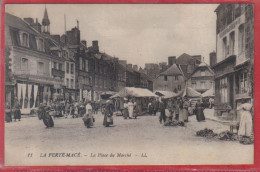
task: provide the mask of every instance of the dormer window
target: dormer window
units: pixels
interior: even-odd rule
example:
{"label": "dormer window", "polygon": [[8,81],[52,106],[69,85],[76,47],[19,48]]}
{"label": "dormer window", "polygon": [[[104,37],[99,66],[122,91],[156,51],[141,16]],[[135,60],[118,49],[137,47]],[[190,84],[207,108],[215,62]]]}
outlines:
{"label": "dormer window", "polygon": [[29,47],[29,45],[28,34],[26,33],[22,33],[22,38],[21,42],[22,44],[21,45],[25,47]]}
{"label": "dormer window", "polygon": [[44,43],[43,39],[40,38],[39,41],[37,49],[38,47],[38,51],[44,51]]}

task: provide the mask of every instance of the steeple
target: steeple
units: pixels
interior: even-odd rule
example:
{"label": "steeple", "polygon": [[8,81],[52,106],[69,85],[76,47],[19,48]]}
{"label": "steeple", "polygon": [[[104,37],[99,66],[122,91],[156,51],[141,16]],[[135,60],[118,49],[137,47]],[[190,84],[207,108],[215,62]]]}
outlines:
{"label": "steeple", "polygon": [[46,5],[45,7],[44,16],[42,20],[42,32],[48,34],[50,34],[50,19],[49,21]]}
{"label": "steeple", "polygon": [[43,16],[42,24],[43,26],[47,26],[50,25],[50,21],[49,20],[47,10],[45,6],[44,18]]}

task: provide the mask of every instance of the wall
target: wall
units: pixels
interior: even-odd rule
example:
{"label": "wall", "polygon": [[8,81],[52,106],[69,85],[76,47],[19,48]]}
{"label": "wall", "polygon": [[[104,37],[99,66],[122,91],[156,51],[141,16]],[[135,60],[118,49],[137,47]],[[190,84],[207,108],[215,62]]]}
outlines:
{"label": "wall", "polygon": [[153,90],[159,90],[170,91],[174,91],[175,87],[178,91],[178,85],[181,85],[181,89],[182,91],[185,87],[185,82],[183,76],[179,75],[178,78],[178,80],[175,80],[175,76],[167,76],[167,81],[164,81],[164,75],[160,75],[160,76],[156,78],[153,82]]}

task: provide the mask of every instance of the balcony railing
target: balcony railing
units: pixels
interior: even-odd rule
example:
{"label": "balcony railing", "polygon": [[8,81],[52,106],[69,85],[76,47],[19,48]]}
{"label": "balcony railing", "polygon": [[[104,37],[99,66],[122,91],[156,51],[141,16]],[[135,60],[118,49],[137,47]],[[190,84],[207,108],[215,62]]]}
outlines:
{"label": "balcony railing", "polygon": [[54,68],[52,68],[52,75],[55,76],[64,78],[65,76],[65,72],[60,70],[58,70]]}

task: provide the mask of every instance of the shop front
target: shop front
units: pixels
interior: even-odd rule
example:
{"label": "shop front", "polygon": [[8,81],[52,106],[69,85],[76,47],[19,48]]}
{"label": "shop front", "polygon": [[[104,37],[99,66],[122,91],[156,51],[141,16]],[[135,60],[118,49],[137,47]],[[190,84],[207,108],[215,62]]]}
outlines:
{"label": "shop front", "polygon": [[11,101],[14,101],[15,96],[17,98],[20,104],[21,112],[23,114],[30,114],[31,110],[37,108],[38,108],[40,103],[46,103],[48,104],[51,100],[52,102],[54,91],[53,93],[55,83],[57,82],[61,82],[63,80],[55,80],[51,78],[45,77],[44,78],[37,76],[37,80],[36,77],[27,75],[28,76],[15,76],[16,83],[13,88],[13,96]]}
{"label": "shop front", "polygon": [[214,107],[215,111],[215,115],[220,116],[222,116],[222,114],[232,110],[236,109],[235,100],[235,79],[236,81],[234,66],[235,66],[236,56],[230,56],[224,60],[214,66],[213,67],[215,74],[215,103]]}

